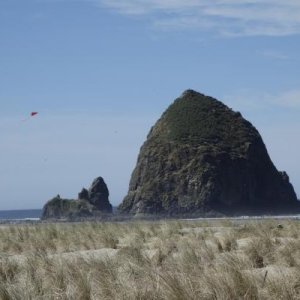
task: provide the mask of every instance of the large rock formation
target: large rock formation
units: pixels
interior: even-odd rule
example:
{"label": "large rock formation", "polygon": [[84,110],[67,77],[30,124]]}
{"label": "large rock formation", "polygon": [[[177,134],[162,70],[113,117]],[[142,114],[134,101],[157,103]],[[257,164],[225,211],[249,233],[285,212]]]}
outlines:
{"label": "large rock formation", "polygon": [[63,199],[58,195],[46,203],[43,209],[42,216],[43,219],[47,219],[52,218],[56,219],[63,218],[75,218],[90,217],[105,213],[112,213],[112,207],[109,201],[109,192],[107,187],[102,177],[97,177],[93,182],[91,186],[88,190],[84,188],[82,190],[78,195],[78,200],[73,200]]}
{"label": "large rock formation", "polygon": [[239,112],[234,112],[220,101],[188,89],[169,107],[151,130],[140,152],[137,163],[131,178],[128,194],[119,207],[120,213],[137,214],[192,215],[215,214],[237,215],[244,214],[273,214],[300,213],[300,206],[293,188],[286,173],[277,171],[270,158],[260,135],[250,122],[244,119]]}

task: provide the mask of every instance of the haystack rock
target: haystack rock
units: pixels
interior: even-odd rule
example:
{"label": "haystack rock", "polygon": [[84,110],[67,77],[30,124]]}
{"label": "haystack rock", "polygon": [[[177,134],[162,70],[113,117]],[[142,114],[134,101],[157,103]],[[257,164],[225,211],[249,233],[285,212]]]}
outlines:
{"label": "haystack rock", "polygon": [[279,172],[273,164],[269,156],[260,134],[239,112],[235,112],[219,101],[215,99],[191,90],[187,90],[168,108],[150,131],[146,140],[140,151],[137,163],[132,175],[128,193],[119,207],[119,211],[126,214],[187,215],[199,216],[204,215],[236,215],[291,214],[300,212],[300,205],[288,176],[285,172]]}

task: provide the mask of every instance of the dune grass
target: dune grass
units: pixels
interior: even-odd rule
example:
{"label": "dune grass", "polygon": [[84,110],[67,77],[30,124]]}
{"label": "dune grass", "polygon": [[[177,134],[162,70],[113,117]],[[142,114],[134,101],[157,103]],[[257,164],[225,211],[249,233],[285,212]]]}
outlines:
{"label": "dune grass", "polygon": [[63,223],[24,225],[0,225],[0,299],[115,299],[178,299],[300,299],[300,223],[296,221],[284,221],[278,227],[278,221],[267,220],[256,222],[239,223],[228,221],[171,221],[112,223]]}

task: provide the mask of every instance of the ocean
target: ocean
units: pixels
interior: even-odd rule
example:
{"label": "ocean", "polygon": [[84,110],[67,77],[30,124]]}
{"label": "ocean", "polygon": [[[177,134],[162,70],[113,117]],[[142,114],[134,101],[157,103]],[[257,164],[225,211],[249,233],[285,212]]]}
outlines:
{"label": "ocean", "polygon": [[[35,222],[40,220],[42,213],[42,209],[30,209],[26,210],[0,210],[0,223],[21,223],[29,221],[30,222]],[[185,219],[180,219],[185,221],[192,220],[190,221],[199,220],[216,220],[227,219],[245,221],[249,220],[273,219],[295,219],[300,220],[300,215],[282,215],[280,216],[246,216],[234,217],[212,218],[207,218]],[[116,207],[114,207],[114,211],[116,211]]]}
{"label": "ocean", "polygon": [[42,212],[42,210],[40,209],[32,209],[30,210],[0,210],[0,221],[6,221],[4,220],[10,221],[17,220],[15,221],[22,220],[30,220],[34,221],[35,220],[39,220],[41,216]]}

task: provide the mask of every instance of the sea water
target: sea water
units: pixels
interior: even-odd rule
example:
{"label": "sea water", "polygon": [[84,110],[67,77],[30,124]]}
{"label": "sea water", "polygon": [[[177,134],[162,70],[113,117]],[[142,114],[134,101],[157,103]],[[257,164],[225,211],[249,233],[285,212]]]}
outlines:
{"label": "sea water", "polygon": [[35,221],[41,220],[40,219],[42,213],[42,210],[40,209],[30,209],[26,210],[0,210],[0,221],[19,221],[25,220],[24,221],[28,220]]}

